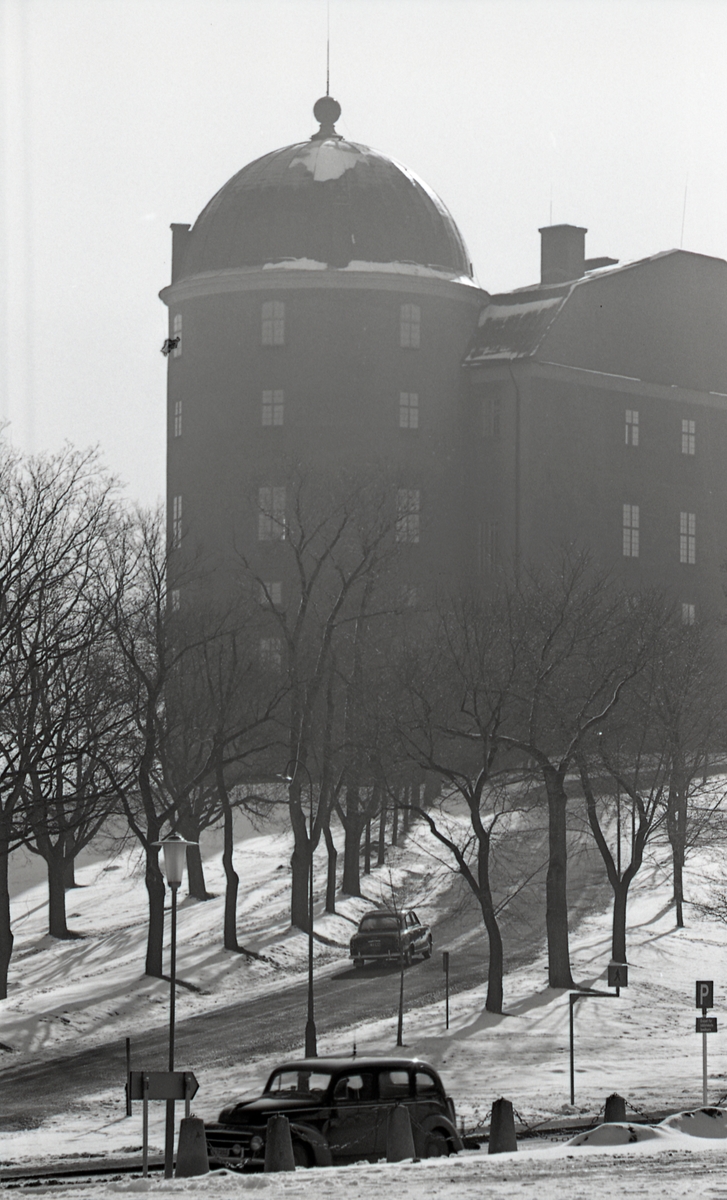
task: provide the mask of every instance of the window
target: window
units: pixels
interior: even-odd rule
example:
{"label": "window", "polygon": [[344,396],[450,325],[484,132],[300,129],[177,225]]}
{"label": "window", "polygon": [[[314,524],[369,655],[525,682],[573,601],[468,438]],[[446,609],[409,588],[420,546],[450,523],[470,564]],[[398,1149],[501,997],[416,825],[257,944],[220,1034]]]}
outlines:
{"label": "window", "polygon": [[625,416],[625,442],[627,445],[638,446],[639,442],[639,414],[637,410],[631,410],[627,409]]}
{"label": "window", "polygon": [[416,489],[398,489],[397,494],[396,542],[418,543],[420,531],[420,491]]}
{"label": "window", "polygon": [[623,556],[635,558],[639,556],[639,527],[640,523],[639,506],[635,505],[623,504]]}
{"label": "window", "polygon": [[680,563],[694,564],[696,560],[696,516],[694,513],[680,512]]}
{"label": "window", "polygon": [[170,596],[170,604],[172,612],[179,612],[181,605],[181,597],[179,589],[172,589]]}
{"label": "window", "polygon": [[182,495],[173,496],[172,534],[172,549],[180,549],[182,538]]}
{"label": "window", "polygon": [[379,1075],[379,1099],[384,1100],[409,1096],[409,1077],[407,1070],[396,1069],[381,1071]]}
{"label": "window", "polygon": [[262,345],[283,345],[285,338],[285,304],[281,301],[265,301],[262,306]]}
{"label": "window", "polygon": [[267,390],[262,392],[262,426],[282,426],[284,422],[284,394],[282,390]]}
{"label": "window", "polygon": [[482,411],[482,432],[484,437],[489,438],[499,438],[501,431],[502,402],[500,397],[490,397],[483,400]]}
{"label": "window", "polygon": [[263,666],[278,671],[282,668],[282,639],[275,637],[261,637],[259,645],[259,649],[260,661]]}
{"label": "window", "polygon": [[285,487],[260,487],[258,495],[258,541],[281,541],[285,539],[285,512],[286,494]]}
{"label": "window", "polygon": [[482,570],[493,570],[498,564],[500,560],[500,531],[499,522],[495,519],[489,519],[480,526],[480,562]]}
{"label": "window", "polygon": [[361,1072],[342,1077],[335,1083],[333,1098],[336,1103],[360,1103],[375,1100],[374,1077],[373,1072]]}
{"label": "window", "polygon": [[682,419],[682,429],[681,448],[682,454],[687,455],[694,456],[695,452],[696,424],[695,420]]}
{"label": "window", "polygon": [[182,356],[182,314],[176,313],[173,319],[173,339],[174,344],[172,348],[172,354],[175,359]]}
{"label": "window", "polygon": [[259,600],[262,605],[272,607],[280,607],[282,603],[282,583],[279,581],[266,581],[259,584]]}
{"label": "window", "polygon": [[417,1071],[415,1075],[415,1091],[417,1095],[438,1096],[440,1091],[434,1078],[428,1073],[421,1071]]}
{"label": "window", "polygon": [[181,437],[182,433],[182,400],[175,401],[174,410],[174,420],[173,427],[174,437],[177,438]]}
{"label": "window", "polygon": [[399,403],[399,424],[400,428],[415,429],[419,428],[419,409],[418,394],[412,393],[401,392]]}
{"label": "window", "polygon": [[419,306],[414,304],[402,304],[400,311],[400,347],[419,348],[420,344],[420,329],[421,311]]}
{"label": "window", "polygon": [[695,623],[696,615],[696,608],[694,604],[690,603],[682,603],[682,625],[692,625]]}

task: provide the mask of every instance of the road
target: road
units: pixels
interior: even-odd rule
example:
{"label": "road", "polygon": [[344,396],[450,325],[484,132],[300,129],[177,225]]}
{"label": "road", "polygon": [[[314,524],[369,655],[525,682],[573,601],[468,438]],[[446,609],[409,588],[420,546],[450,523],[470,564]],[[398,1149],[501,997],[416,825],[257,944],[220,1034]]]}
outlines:
{"label": "road", "polygon": [[[176,1028],[176,1062],[197,1072],[231,1066],[251,1057],[300,1054],[307,1002],[307,983],[295,982],[276,991],[180,1021]],[[70,1055],[6,1066],[0,1072],[0,1130],[32,1128],[74,1102],[106,1088],[123,1087],[125,1076],[125,1047],[118,1041]],[[444,998],[444,980],[440,950],[451,946],[450,989],[452,995],[486,980],[486,940],[476,905],[466,898],[455,903],[455,890],[448,915],[433,927],[435,952],[431,960],[414,964],[405,973],[405,1037],[416,1021],[416,1009]],[[393,1025],[397,1013],[400,975],[397,967],[366,966],[362,971],[355,971],[344,957],[340,966],[329,967],[316,981],[315,1014],[319,1034],[346,1029],[344,1052],[352,1049],[355,1025],[374,1019],[390,1017]],[[531,960],[542,948],[544,919],[541,888],[536,888],[501,913],[507,971]],[[595,850],[573,857],[570,868],[571,920],[608,902],[609,891]],[[164,1029],[133,1034],[133,1065],[152,1070],[166,1070],[166,1042]]]}

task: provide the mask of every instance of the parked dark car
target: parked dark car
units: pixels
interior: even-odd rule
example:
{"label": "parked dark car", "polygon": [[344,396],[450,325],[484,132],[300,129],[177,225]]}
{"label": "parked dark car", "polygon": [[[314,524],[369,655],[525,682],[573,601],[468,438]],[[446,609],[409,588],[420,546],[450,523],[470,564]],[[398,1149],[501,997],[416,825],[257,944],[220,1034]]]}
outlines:
{"label": "parked dark car", "polygon": [[409,965],[415,955],[419,954],[424,958],[430,958],[432,951],[432,935],[429,926],[421,924],[415,912],[410,910],[399,913],[383,910],[375,910],[365,914],[361,919],[357,933],[350,940],[350,955],[355,967],[362,967],[366,961],[403,961],[404,965]]}
{"label": "parked dark car", "polygon": [[313,1058],[287,1062],[274,1069],[260,1098],[236,1103],[221,1111],[218,1122],[205,1124],[210,1166],[254,1172],[264,1168],[266,1125],[269,1117],[283,1113],[289,1120],[296,1166],[338,1165],[362,1160],[377,1161],[386,1156],[388,1110],[399,1104],[409,1109],[417,1157],[430,1157],[459,1152],[463,1146],[456,1129],[454,1103],[447,1097],[439,1075],[427,1062],[406,1058],[363,1057],[359,1058]]}

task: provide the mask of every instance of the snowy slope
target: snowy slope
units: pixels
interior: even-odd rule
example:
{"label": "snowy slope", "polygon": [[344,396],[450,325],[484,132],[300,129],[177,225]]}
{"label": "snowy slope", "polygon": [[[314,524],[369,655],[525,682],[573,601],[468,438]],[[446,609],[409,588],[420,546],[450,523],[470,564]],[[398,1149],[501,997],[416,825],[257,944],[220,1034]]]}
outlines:
{"label": "snowy slope", "polygon": [[[661,852],[638,876],[629,913],[630,987],[619,998],[584,998],[576,1008],[576,1106],[569,1105],[568,994],[547,989],[545,956],[506,977],[506,1015],[485,1014],[481,989],[453,997],[451,1029],[445,1032],[442,1001],[407,1017],[404,1052],[424,1057],[440,1069],[469,1128],[487,1120],[492,1100],[506,1095],[526,1124],[561,1114],[594,1116],[612,1091],[623,1094],[633,1109],[677,1111],[701,1104],[701,1038],[694,1033],[694,980],[713,977],[717,1017],[724,1002],[727,927],[704,919],[687,905],[687,929],[676,931],[664,856]],[[164,1027],[167,1018],[168,986],[141,977],[145,930],[145,892],[138,865],[132,857],[90,864],[79,875],[84,886],[69,897],[70,924],[87,935],[81,942],[56,943],[44,936],[44,889],[33,886],[14,902],[17,953],[12,964],[10,998],[2,1004],[2,1041],[14,1046],[13,1063],[24,1054],[51,1053],[124,1036],[139,1019]],[[219,950],[222,898],[201,904],[185,901],[180,908],[180,974],[204,989],[199,993],[179,993],[179,1019],[248,994],[259,994],[299,975],[305,964],[306,938],[289,930],[287,909],[289,841],[281,834],[250,838],[240,847],[238,868],[242,877],[239,926],[245,941],[270,961],[248,962]],[[6,1163],[127,1152],[140,1145],[140,1112],[126,1119],[122,1094],[102,1093],[29,1133],[0,1133],[0,1159]],[[572,935],[574,974],[581,984],[604,989],[610,950],[610,912],[586,920]],[[269,1063],[260,1061],[202,1074],[194,1111],[206,1118],[215,1116],[223,1100],[254,1087],[264,1078]],[[394,869],[394,881],[433,918],[447,884],[447,874],[421,850]],[[316,945],[319,967],[341,961],[354,919],[367,902],[347,900],[340,907],[346,916],[318,918],[315,927],[332,945]],[[356,1027],[359,1052],[392,1052],[396,1033],[393,1019]],[[716,1103],[727,1090],[721,1034],[710,1038],[710,1103]],[[687,873],[687,892],[692,897],[707,875],[718,873],[721,850],[692,856]],[[308,1195],[298,1173],[267,1194]],[[157,1149],[162,1145],[163,1105],[152,1106],[151,1138]],[[389,869],[374,873],[366,887],[370,894],[389,887]],[[223,1194],[268,1184],[218,1180]],[[395,1168],[360,1169],[372,1187]],[[683,1155],[682,1136],[672,1152],[649,1143],[649,1154]],[[220,869],[210,863],[209,886],[222,892]],[[335,1045],[322,1038],[319,1053],[340,1051],[340,1033]],[[469,1195],[461,1165],[447,1165]],[[490,1177],[492,1159],[481,1168]],[[324,877],[322,856],[317,876]]]}

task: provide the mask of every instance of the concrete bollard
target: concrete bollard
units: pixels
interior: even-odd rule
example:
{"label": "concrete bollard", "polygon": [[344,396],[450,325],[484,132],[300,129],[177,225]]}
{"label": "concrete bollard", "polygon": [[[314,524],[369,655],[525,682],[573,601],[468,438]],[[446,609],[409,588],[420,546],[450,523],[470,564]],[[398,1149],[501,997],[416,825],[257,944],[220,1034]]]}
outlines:
{"label": "concrete bollard", "polygon": [[175,1177],[182,1178],[202,1175],[209,1172],[208,1154],[203,1119],[195,1117],[188,1117],[181,1120],[175,1170]]}
{"label": "concrete bollard", "polygon": [[517,1147],[512,1103],[504,1098],[500,1098],[493,1103],[491,1112],[490,1129],[488,1148],[488,1154],[516,1151]]}
{"label": "concrete bollard", "polygon": [[289,1121],[285,1116],[280,1114],[269,1117],[267,1122],[264,1167],[264,1172],[295,1171],[295,1163]]}
{"label": "concrete bollard", "polygon": [[387,1162],[393,1163],[415,1158],[415,1151],[409,1111],[405,1106],[397,1105],[389,1111],[387,1122],[386,1153]]}
{"label": "concrete bollard", "polygon": [[613,1093],[606,1099],[604,1121],[605,1123],[616,1122],[622,1122],[626,1120],[626,1103],[624,1098],[617,1093]]}

